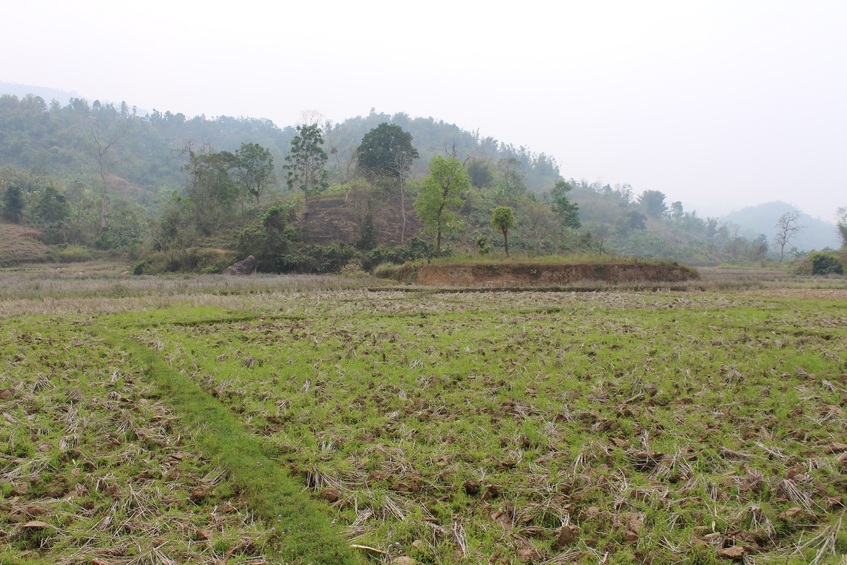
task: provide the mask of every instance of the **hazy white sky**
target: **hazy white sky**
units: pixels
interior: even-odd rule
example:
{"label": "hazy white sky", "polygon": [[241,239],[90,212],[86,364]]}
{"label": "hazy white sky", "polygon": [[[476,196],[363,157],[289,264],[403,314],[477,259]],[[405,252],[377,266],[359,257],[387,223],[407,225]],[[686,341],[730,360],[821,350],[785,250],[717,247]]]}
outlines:
{"label": "hazy white sky", "polygon": [[715,214],[779,198],[832,222],[836,207],[847,205],[847,0],[571,1],[478,2],[430,0],[418,3],[389,1],[259,2],[160,1],[126,2],[31,0],[4,6],[0,30],[0,81],[72,90],[85,97],[192,115],[265,117],[282,126],[296,124],[304,110],[317,110],[334,122],[375,111],[430,117],[556,158],[564,177],[633,185],[635,193],[654,188],[702,213]]}

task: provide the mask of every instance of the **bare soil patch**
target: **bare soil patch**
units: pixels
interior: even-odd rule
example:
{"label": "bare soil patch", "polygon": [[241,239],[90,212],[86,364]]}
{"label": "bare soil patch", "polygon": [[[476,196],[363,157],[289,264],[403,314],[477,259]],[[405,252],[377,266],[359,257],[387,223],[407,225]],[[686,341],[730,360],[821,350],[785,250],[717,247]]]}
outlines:
{"label": "bare soil patch", "polygon": [[520,286],[543,287],[565,286],[587,282],[627,283],[640,282],[679,282],[698,279],[700,275],[694,270],[676,263],[591,263],[559,264],[524,262],[510,263],[448,264],[404,266],[386,271],[385,277],[430,286],[460,286],[505,287]]}

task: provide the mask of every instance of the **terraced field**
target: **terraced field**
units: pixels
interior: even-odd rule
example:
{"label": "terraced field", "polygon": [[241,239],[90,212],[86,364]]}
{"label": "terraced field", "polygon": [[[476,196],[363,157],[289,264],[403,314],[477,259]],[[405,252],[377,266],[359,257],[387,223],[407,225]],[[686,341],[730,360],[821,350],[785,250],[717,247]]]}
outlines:
{"label": "terraced field", "polygon": [[138,281],[115,274],[44,276],[6,272],[0,288],[0,563],[335,563],[339,562],[410,563],[843,563],[847,549],[844,496],[847,491],[847,289],[844,279],[697,283],[706,290],[641,292],[615,287],[601,292],[468,292],[389,288],[344,288],[351,281],[278,278]]}

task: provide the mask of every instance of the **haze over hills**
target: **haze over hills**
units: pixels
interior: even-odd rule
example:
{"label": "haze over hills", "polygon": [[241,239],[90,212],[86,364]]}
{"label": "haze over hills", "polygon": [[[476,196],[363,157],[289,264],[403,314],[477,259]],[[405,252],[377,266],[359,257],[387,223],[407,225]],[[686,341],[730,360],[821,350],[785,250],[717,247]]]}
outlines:
{"label": "haze over hills", "polygon": [[[696,210],[700,217],[713,217],[732,222],[742,227],[744,233],[757,235],[761,233],[771,238],[774,231],[773,226],[779,216],[788,209],[784,209],[771,220],[766,216],[777,210],[765,208],[757,212],[748,213],[748,209],[756,209],[769,203],[755,204],[742,208],[723,205],[693,206],[683,198],[687,209]],[[790,208],[803,212],[803,224],[808,226],[803,236],[797,238],[798,249],[809,249],[830,246],[837,246],[838,240],[835,224],[829,218],[817,219],[798,207],[782,203]],[[42,97],[48,104],[54,99],[65,105],[72,98],[84,98],[92,103],[96,98],[87,93],[81,93],[50,87],[10,83],[0,81],[0,94],[12,94],[20,97],[30,93]],[[563,164],[562,176],[568,178],[573,177]],[[634,191],[650,190],[651,186],[636,186]],[[667,192],[668,202],[679,199],[674,194]],[[119,106],[120,101],[100,99],[102,103],[111,102]],[[282,129],[289,128],[293,124],[275,124]],[[141,116],[147,114],[148,110],[136,109]],[[179,113],[179,108],[169,108],[170,112]],[[833,208],[833,212],[840,203],[835,202]],[[618,179],[625,184],[629,179]],[[581,179],[591,182],[596,179]],[[544,147],[535,149],[543,151]],[[508,140],[513,142],[522,140]],[[821,247],[818,243],[825,243]]]}
{"label": "haze over hills", "polygon": [[0,94],[7,94],[14,95],[20,98],[28,94],[33,94],[42,98],[49,104],[52,100],[56,100],[63,105],[68,103],[71,98],[78,97],[85,97],[76,92],[47,87],[0,82]]}
{"label": "haze over hills", "polygon": [[742,235],[753,237],[763,233],[771,242],[777,233],[776,222],[784,214],[790,212],[799,212],[798,224],[803,227],[791,241],[790,247],[795,247],[801,251],[805,251],[828,248],[837,249],[840,245],[837,228],[835,224],[812,217],[796,207],[781,201],[775,201],[744,208],[726,215],[720,219],[739,225],[742,229]]}

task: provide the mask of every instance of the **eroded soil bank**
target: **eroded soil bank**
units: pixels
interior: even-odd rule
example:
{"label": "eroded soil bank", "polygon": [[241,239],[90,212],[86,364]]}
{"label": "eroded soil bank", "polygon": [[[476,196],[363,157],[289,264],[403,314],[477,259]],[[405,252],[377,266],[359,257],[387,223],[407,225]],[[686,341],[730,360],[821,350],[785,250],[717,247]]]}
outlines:
{"label": "eroded soil bank", "polygon": [[383,277],[430,286],[473,286],[496,287],[519,286],[544,287],[570,285],[582,282],[626,283],[635,282],[680,282],[700,278],[696,270],[674,263],[585,263],[563,264],[527,263],[489,263],[478,264],[406,265],[380,273]]}

